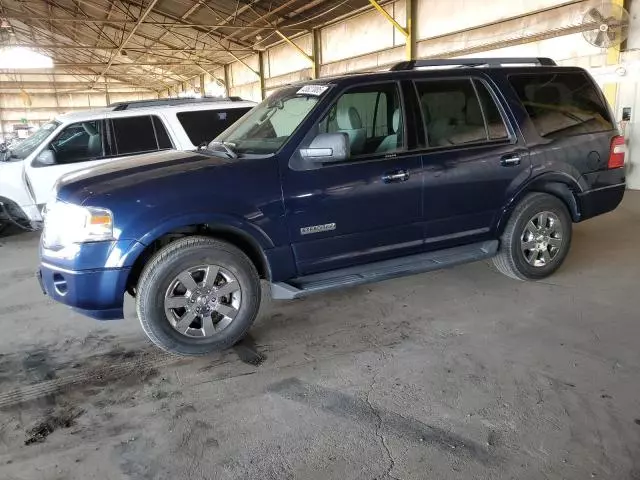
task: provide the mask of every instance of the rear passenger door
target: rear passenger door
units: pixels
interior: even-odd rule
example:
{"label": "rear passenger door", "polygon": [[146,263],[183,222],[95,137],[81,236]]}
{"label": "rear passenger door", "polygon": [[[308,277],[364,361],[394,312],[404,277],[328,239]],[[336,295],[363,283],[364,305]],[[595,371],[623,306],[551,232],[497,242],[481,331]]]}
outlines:
{"label": "rear passenger door", "polygon": [[109,138],[114,159],[125,156],[146,153],[161,150],[174,148],[172,143],[160,118],[154,115],[145,115],[141,116],[119,117],[112,118],[109,122],[110,133]]}
{"label": "rear passenger door", "polygon": [[487,80],[479,78],[458,77],[454,78],[415,81],[415,85],[425,126],[428,146],[423,158],[425,172],[423,199],[424,224],[427,249],[435,249],[489,238],[496,223],[500,210],[504,207],[510,196],[530,175],[530,163],[527,150],[521,137],[512,126],[507,111],[503,108],[498,96]]}

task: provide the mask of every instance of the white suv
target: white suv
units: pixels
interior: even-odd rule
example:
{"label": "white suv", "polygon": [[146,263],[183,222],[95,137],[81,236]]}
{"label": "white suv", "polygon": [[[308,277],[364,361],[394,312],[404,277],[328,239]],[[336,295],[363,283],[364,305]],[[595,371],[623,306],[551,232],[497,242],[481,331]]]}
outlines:
{"label": "white suv", "polygon": [[36,227],[42,222],[41,210],[48,200],[58,179],[67,173],[140,154],[167,149],[192,150],[214,138],[253,107],[255,103],[231,97],[231,99],[169,99],[141,101],[113,104],[105,109],[79,112],[62,115],[44,125],[30,137],[22,141],[12,149],[0,153],[0,230],[9,222]]}

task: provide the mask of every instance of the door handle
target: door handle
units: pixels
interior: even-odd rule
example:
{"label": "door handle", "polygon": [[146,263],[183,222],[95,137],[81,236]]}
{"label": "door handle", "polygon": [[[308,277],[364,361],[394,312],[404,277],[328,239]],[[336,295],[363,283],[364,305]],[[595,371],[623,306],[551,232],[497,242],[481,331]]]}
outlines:
{"label": "door handle", "polygon": [[515,166],[520,164],[521,162],[521,157],[518,155],[509,155],[501,158],[501,165],[504,166]]}
{"label": "door handle", "polygon": [[410,176],[409,172],[405,170],[399,170],[387,173],[382,176],[383,183],[388,183],[403,182],[408,180]]}

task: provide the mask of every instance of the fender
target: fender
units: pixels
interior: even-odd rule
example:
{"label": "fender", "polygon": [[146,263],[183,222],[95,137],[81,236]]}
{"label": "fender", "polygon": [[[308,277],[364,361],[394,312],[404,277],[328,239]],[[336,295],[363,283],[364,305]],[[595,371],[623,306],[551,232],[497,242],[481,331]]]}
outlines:
{"label": "fender", "polygon": [[496,228],[497,233],[501,234],[507,222],[512,211],[515,207],[525,195],[531,192],[544,192],[549,193],[561,199],[567,206],[574,222],[579,222],[581,218],[581,214],[578,201],[576,195],[581,193],[587,189],[586,184],[578,174],[577,179],[568,173],[555,171],[557,172],[543,172],[535,176],[530,177],[514,194],[506,205],[500,212]]}
{"label": "fender", "polygon": [[265,252],[274,248],[271,238],[259,227],[243,219],[230,215],[213,214],[209,212],[196,212],[191,214],[181,215],[175,215],[164,219],[156,226],[135,242],[124,257],[123,267],[133,267],[148,246],[165,235],[195,225],[207,225],[214,230],[218,230],[238,236],[251,245],[253,250],[260,255],[260,260],[265,270],[267,278],[271,278],[271,264]]}
{"label": "fender", "polygon": [[33,197],[30,191],[28,182],[25,176],[26,174],[24,167],[25,161],[4,162],[0,163],[0,202],[7,204],[13,204],[14,208],[18,208],[29,222],[33,228],[38,227],[42,221],[42,217]]}
{"label": "fender", "polygon": [[252,239],[263,250],[274,248],[274,244],[270,237],[260,228],[254,224],[235,216],[224,214],[213,214],[210,212],[195,212],[183,215],[175,215],[171,217],[163,219],[160,223],[143,236],[137,240],[141,243],[146,246],[150,245],[154,241],[166,234],[176,230],[194,225],[206,224],[223,228],[228,228],[239,231]]}
{"label": "fender", "polygon": [[22,208],[26,206],[34,205],[35,203],[28,189],[24,176],[24,161],[20,161],[4,162],[0,163],[0,196],[14,203]]}

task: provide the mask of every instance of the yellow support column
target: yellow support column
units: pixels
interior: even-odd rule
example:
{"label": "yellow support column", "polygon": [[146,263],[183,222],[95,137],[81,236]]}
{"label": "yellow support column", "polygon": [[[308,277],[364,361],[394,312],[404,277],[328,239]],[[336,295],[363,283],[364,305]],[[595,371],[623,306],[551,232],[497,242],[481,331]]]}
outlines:
{"label": "yellow support column", "polygon": [[266,98],[266,92],[264,68],[264,52],[259,50],[258,55],[258,62],[259,66],[258,71],[261,96],[263,100]]}
{"label": "yellow support column", "polygon": [[406,56],[407,60],[412,60],[417,58],[417,34],[416,36],[417,29],[414,21],[417,16],[417,6],[418,0],[406,0],[406,29],[407,33],[406,40]]}
{"label": "yellow support column", "polygon": [[[608,102],[615,112],[618,88],[618,83],[607,83],[603,85],[603,91]],[[620,45],[608,48],[606,52],[606,65],[614,65],[620,63],[621,56],[620,53]],[[624,9],[624,0],[611,0],[611,3]]]}
{"label": "yellow support column", "polygon": [[406,58],[409,60],[417,58],[416,29],[413,23],[417,7],[417,0],[406,0],[406,27],[401,26],[392,15],[387,12],[378,2],[377,0],[369,0],[370,4],[398,30],[406,39]]}

